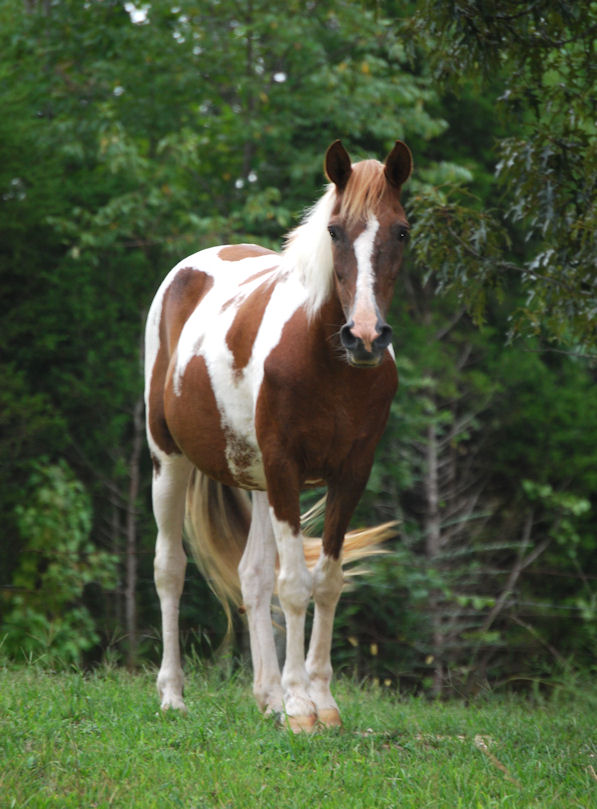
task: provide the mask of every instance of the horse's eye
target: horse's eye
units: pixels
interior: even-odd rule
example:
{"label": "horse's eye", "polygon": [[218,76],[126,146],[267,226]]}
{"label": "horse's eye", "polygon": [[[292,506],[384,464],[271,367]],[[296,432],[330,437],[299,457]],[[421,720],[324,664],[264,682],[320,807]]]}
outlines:
{"label": "horse's eye", "polygon": [[328,231],[332,240],[332,241],[336,241],[338,239],[339,235],[339,234],[338,230],[336,226],[328,226]]}
{"label": "horse's eye", "polygon": [[400,228],[399,232],[398,233],[398,240],[402,242],[408,241],[410,234],[409,230],[406,228]]}

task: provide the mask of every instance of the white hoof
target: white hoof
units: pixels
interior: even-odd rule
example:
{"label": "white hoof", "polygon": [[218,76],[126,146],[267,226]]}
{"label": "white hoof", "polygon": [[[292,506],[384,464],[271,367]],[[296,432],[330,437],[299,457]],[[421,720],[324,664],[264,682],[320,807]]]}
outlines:
{"label": "white hoof", "polygon": [[164,696],[161,701],[161,711],[175,710],[185,714],[188,712],[185,704],[182,697],[176,695],[172,695],[168,697]]}

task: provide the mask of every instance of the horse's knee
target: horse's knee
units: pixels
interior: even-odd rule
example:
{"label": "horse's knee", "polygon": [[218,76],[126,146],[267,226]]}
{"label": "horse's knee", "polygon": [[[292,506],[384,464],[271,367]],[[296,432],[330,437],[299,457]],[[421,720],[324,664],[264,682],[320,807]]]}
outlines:
{"label": "horse's knee", "polygon": [[319,560],[313,571],[313,596],[316,603],[322,606],[333,607],[337,603],[344,584],[344,576],[341,562],[330,557],[322,555]]}
{"label": "horse's knee", "polygon": [[305,566],[293,569],[281,570],[278,579],[278,593],[281,604],[284,610],[305,611],[313,591],[313,580],[312,575]]}

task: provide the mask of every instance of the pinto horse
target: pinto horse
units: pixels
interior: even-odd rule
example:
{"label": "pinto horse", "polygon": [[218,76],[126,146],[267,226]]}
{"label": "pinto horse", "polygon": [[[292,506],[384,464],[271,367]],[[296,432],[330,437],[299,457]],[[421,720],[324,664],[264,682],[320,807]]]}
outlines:
{"label": "pinto horse", "polygon": [[[218,246],[197,253],[179,263],[164,280],[150,308],[146,333],[146,408],[148,440],[153,462],[153,507],[158,530],[154,569],[162,616],[163,656],[157,682],[162,708],[185,709],[178,631],[178,612],[187,562],[181,538],[186,513],[200,563],[222,601],[239,587],[249,626],[255,697],[262,711],[285,716],[292,730],[311,730],[317,721],[328,726],[341,724],[338,708],[330,690],[332,621],[343,584],[342,548],[349,521],[365,486],[397,385],[397,372],[386,317],[410,228],[400,201],[401,187],[411,174],[412,160],[408,147],[398,140],[384,163],[369,159],[353,164],[339,140],[326,150],[325,171],[331,184],[278,253],[253,244]],[[298,495],[304,487],[326,484],[327,499],[320,555],[312,570],[306,566]],[[286,624],[286,658],[280,675],[269,609],[275,584]],[[305,614],[311,596],[316,607],[307,658],[304,650]],[[244,490],[252,490],[252,506]]]}

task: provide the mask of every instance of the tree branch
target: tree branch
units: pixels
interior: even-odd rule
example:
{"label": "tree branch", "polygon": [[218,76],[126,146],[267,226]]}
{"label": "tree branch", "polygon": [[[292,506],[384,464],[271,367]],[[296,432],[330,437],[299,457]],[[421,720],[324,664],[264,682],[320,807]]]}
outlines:
{"label": "tree branch", "polygon": [[521,545],[519,554],[516,562],[510,573],[504,589],[482,624],[480,631],[484,632],[488,630],[504,607],[508,599],[513,592],[522,571],[535,561],[544,551],[550,543],[550,539],[544,540],[540,543],[524,558],[524,553],[530,541],[531,534],[534,517],[534,512],[532,509],[527,516],[525,523]]}

